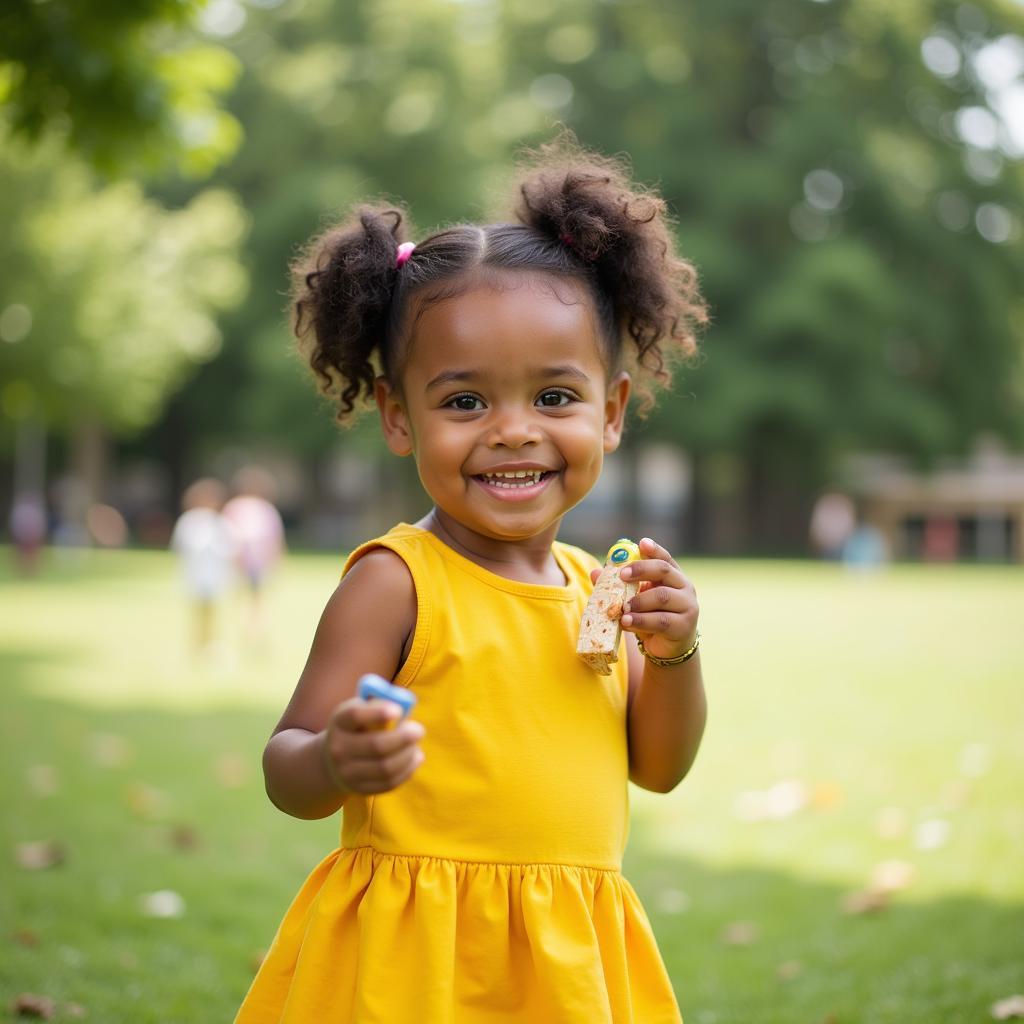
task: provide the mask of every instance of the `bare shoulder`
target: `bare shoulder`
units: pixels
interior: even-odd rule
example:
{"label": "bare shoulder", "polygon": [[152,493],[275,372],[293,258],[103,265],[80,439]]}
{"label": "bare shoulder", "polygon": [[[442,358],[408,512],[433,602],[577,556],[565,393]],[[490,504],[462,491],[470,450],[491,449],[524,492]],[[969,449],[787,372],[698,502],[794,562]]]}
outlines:
{"label": "bare shoulder", "polygon": [[415,586],[410,571],[400,557],[389,549],[379,548],[366,553],[349,570],[333,592],[324,609],[305,665],[290,703],[276,730],[295,726],[319,731],[337,704],[354,696],[359,676],[371,671],[392,680],[398,671],[416,626],[417,607]]}
{"label": "bare shoulder", "polygon": [[[394,644],[396,640],[399,653],[407,635],[414,630],[416,619],[416,591],[411,573],[403,560],[388,548],[375,548],[364,555],[351,567],[339,584],[326,606],[319,632],[326,626],[330,632],[344,635],[348,643],[357,642],[358,648],[364,645],[356,640],[368,633],[375,633],[382,642]],[[381,673],[391,678],[397,668],[397,661],[390,671]]]}
{"label": "bare shoulder", "polygon": [[415,597],[415,588],[411,572],[401,557],[389,548],[380,547],[371,549],[355,562],[340,582],[337,593],[353,589],[370,598],[384,594],[391,600],[401,597]]}

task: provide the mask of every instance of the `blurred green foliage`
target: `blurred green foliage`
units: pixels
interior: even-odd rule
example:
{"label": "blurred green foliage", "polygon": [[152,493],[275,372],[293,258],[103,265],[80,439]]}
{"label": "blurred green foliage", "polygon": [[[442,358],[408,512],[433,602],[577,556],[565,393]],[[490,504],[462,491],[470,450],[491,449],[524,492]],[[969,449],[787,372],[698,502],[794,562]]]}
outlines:
{"label": "blurred green foliage", "polygon": [[7,229],[0,237],[0,264],[5,267],[0,303],[7,308],[0,323],[4,344],[0,345],[0,408],[9,420],[36,419],[63,433],[73,434],[86,422],[127,434],[148,426],[161,413],[167,395],[187,377],[192,365],[215,354],[222,342],[217,313],[242,301],[248,282],[238,254],[247,230],[247,215],[231,192],[207,188],[178,210],[163,209],[130,180],[97,186],[89,169],[51,144],[27,153],[23,145],[9,142],[0,158],[0,214]]}
{"label": "blurred green foliage", "polygon": [[[756,0],[671,4],[650,0],[463,0],[221,0],[208,6],[154,0],[108,16],[126,19],[123,32],[99,30],[108,14],[98,0],[57,16],[64,4],[25,4],[27,23],[5,38],[7,108],[23,135],[54,115],[72,141],[104,163],[101,128],[126,144],[116,77],[51,103],[46,82],[82,72],[65,48],[111,46],[110,75],[124,64],[158,78],[173,65],[179,89],[161,86],[157,135],[187,144],[190,103],[221,124],[241,124],[246,136],[235,157],[212,174],[212,184],[236,194],[252,218],[243,256],[253,284],[247,300],[220,316],[224,345],[134,446],[183,466],[222,444],[283,448],[315,460],[338,442],[291,348],[287,325],[288,263],[306,238],[357,200],[386,194],[408,202],[419,233],[451,220],[493,218],[516,149],[549,138],[556,123],[567,123],[589,146],[630,155],[638,178],[661,188],[677,217],[680,248],[698,267],[715,316],[698,363],[684,371],[649,423],[645,435],[684,444],[697,459],[697,486],[732,496],[758,521],[765,494],[783,486],[805,495],[831,477],[847,451],[882,448],[924,460],[963,451],[984,431],[1024,445],[1024,246],[1024,171],[1020,133],[1004,117],[1010,87],[1022,88],[1024,8],[1007,0],[763,2]],[[185,206],[197,192],[194,181],[164,174],[147,179],[148,192],[169,207]],[[33,30],[55,69],[47,80],[26,71]],[[208,105],[230,79],[229,66],[242,72],[219,115]],[[183,24],[198,13],[208,40]],[[3,285],[0,303],[20,301]],[[227,288],[222,307],[238,300]]]}
{"label": "blurred green foliage", "polygon": [[[983,429],[1024,441],[1022,360],[1024,255],[1019,244],[1024,191],[1021,163],[1004,152],[1006,130],[989,107],[995,96],[979,70],[987,49],[1024,25],[1024,10],[993,0],[968,5],[932,0],[894,6],[859,0],[799,4],[732,2],[673,5],[637,0],[627,3],[419,3],[310,0],[256,13],[230,43],[246,69],[231,106],[247,129],[246,143],[218,179],[238,191],[255,215],[249,253],[256,287],[250,302],[230,318],[224,352],[180,402],[205,433],[291,441],[312,455],[334,441],[305,381],[290,370],[284,317],[287,259],[324,218],[365,197],[383,193],[407,199],[421,229],[446,221],[486,216],[516,146],[548,137],[556,120],[570,124],[588,145],[631,155],[639,179],[658,184],[678,214],[680,249],[698,264],[715,315],[702,362],[680,377],[675,397],[664,400],[648,431],[706,454],[737,450],[756,474],[795,473],[808,483],[828,475],[836,456],[852,448],[887,448],[923,457],[957,452]],[[959,126],[969,117],[997,126],[991,139],[965,138]],[[209,416],[212,390],[222,398]]]}
{"label": "blurred green foliage", "polygon": [[234,152],[241,138],[241,126],[219,103],[221,95],[234,84],[240,70],[237,60],[225,49],[184,33],[204,5],[203,0],[30,0],[7,0],[0,11],[0,101],[6,108],[15,134],[37,141],[56,130],[95,167],[109,174],[144,168],[152,170],[172,161],[185,175],[205,175]]}

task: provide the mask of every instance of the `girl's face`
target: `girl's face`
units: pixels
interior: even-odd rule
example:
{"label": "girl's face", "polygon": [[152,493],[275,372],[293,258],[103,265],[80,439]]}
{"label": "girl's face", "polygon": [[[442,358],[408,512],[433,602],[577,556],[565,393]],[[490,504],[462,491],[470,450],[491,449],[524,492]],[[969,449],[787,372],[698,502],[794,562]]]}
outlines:
{"label": "girl's face", "polygon": [[398,390],[379,378],[376,395],[388,446],[398,455],[414,454],[422,484],[438,508],[473,533],[491,540],[524,541],[549,533],[552,540],[562,516],[588,493],[600,475],[604,455],[619,445],[630,385],[628,375],[622,372],[609,381],[592,303],[583,286],[573,281],[509,273],[495,283],[480,283],[464,293],[421,307],[406,354]]}

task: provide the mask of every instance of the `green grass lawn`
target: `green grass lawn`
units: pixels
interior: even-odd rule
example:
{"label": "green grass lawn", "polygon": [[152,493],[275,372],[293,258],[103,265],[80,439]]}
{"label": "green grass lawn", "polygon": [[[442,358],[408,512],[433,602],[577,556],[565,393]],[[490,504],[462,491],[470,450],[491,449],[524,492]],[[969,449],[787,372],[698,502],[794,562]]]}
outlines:
{"label": "green grass lawn", "polygon": [[[687,565],[701,596],[704,667],[711,711],[705,743],[692,774],[668,797],[635,791],[626,871],[648,908],[688,1024],[955,1024],[990,1020],[990,1005],[1024,989],[1024,574],[1019,568],[901,567],[861,577],[824,564],[694,562]],[[186,611],[170,557],[161,553],[97,553],[51,561],[37,580],[0,579],[0,794],[3,808],[0,889],[0,1019],[19,992],[45,994],[57,1002],[56,1020],[73,1020],[78,1006],[95,1022],[220,1022],[230,1020],[281,915],[306,873],[336,842],[337,821],[299,822],[276,812],[263,796],[259,762],[263,742],[288,697],[340,559],[294,555],[271,593],[272,624],[258,645],[242,644],[242,605],[231,605],[221,621],[226,650],[217,663],[196,667],[188,656]],[[881,870],[896,888],[873,913],[848,913],[843,905]],[[19,845],[37,839],[58,842],[64,862],[39,871],[18,865]],[[183,913],[161,919],[142,912],[144,896],[164,889],[181,896]]]}

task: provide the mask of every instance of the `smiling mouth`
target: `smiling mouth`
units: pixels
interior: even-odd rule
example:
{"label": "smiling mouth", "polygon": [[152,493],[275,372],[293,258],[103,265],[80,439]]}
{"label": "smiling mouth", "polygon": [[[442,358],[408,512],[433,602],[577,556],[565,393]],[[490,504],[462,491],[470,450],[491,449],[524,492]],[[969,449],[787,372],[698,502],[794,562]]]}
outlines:
{"label": "smiling mouth", "polygon": [[553,471],[531,470],[521,471],[478,474],[474,478],[490,486],[508,490],[525,489],[536,485],[553,475]]}

